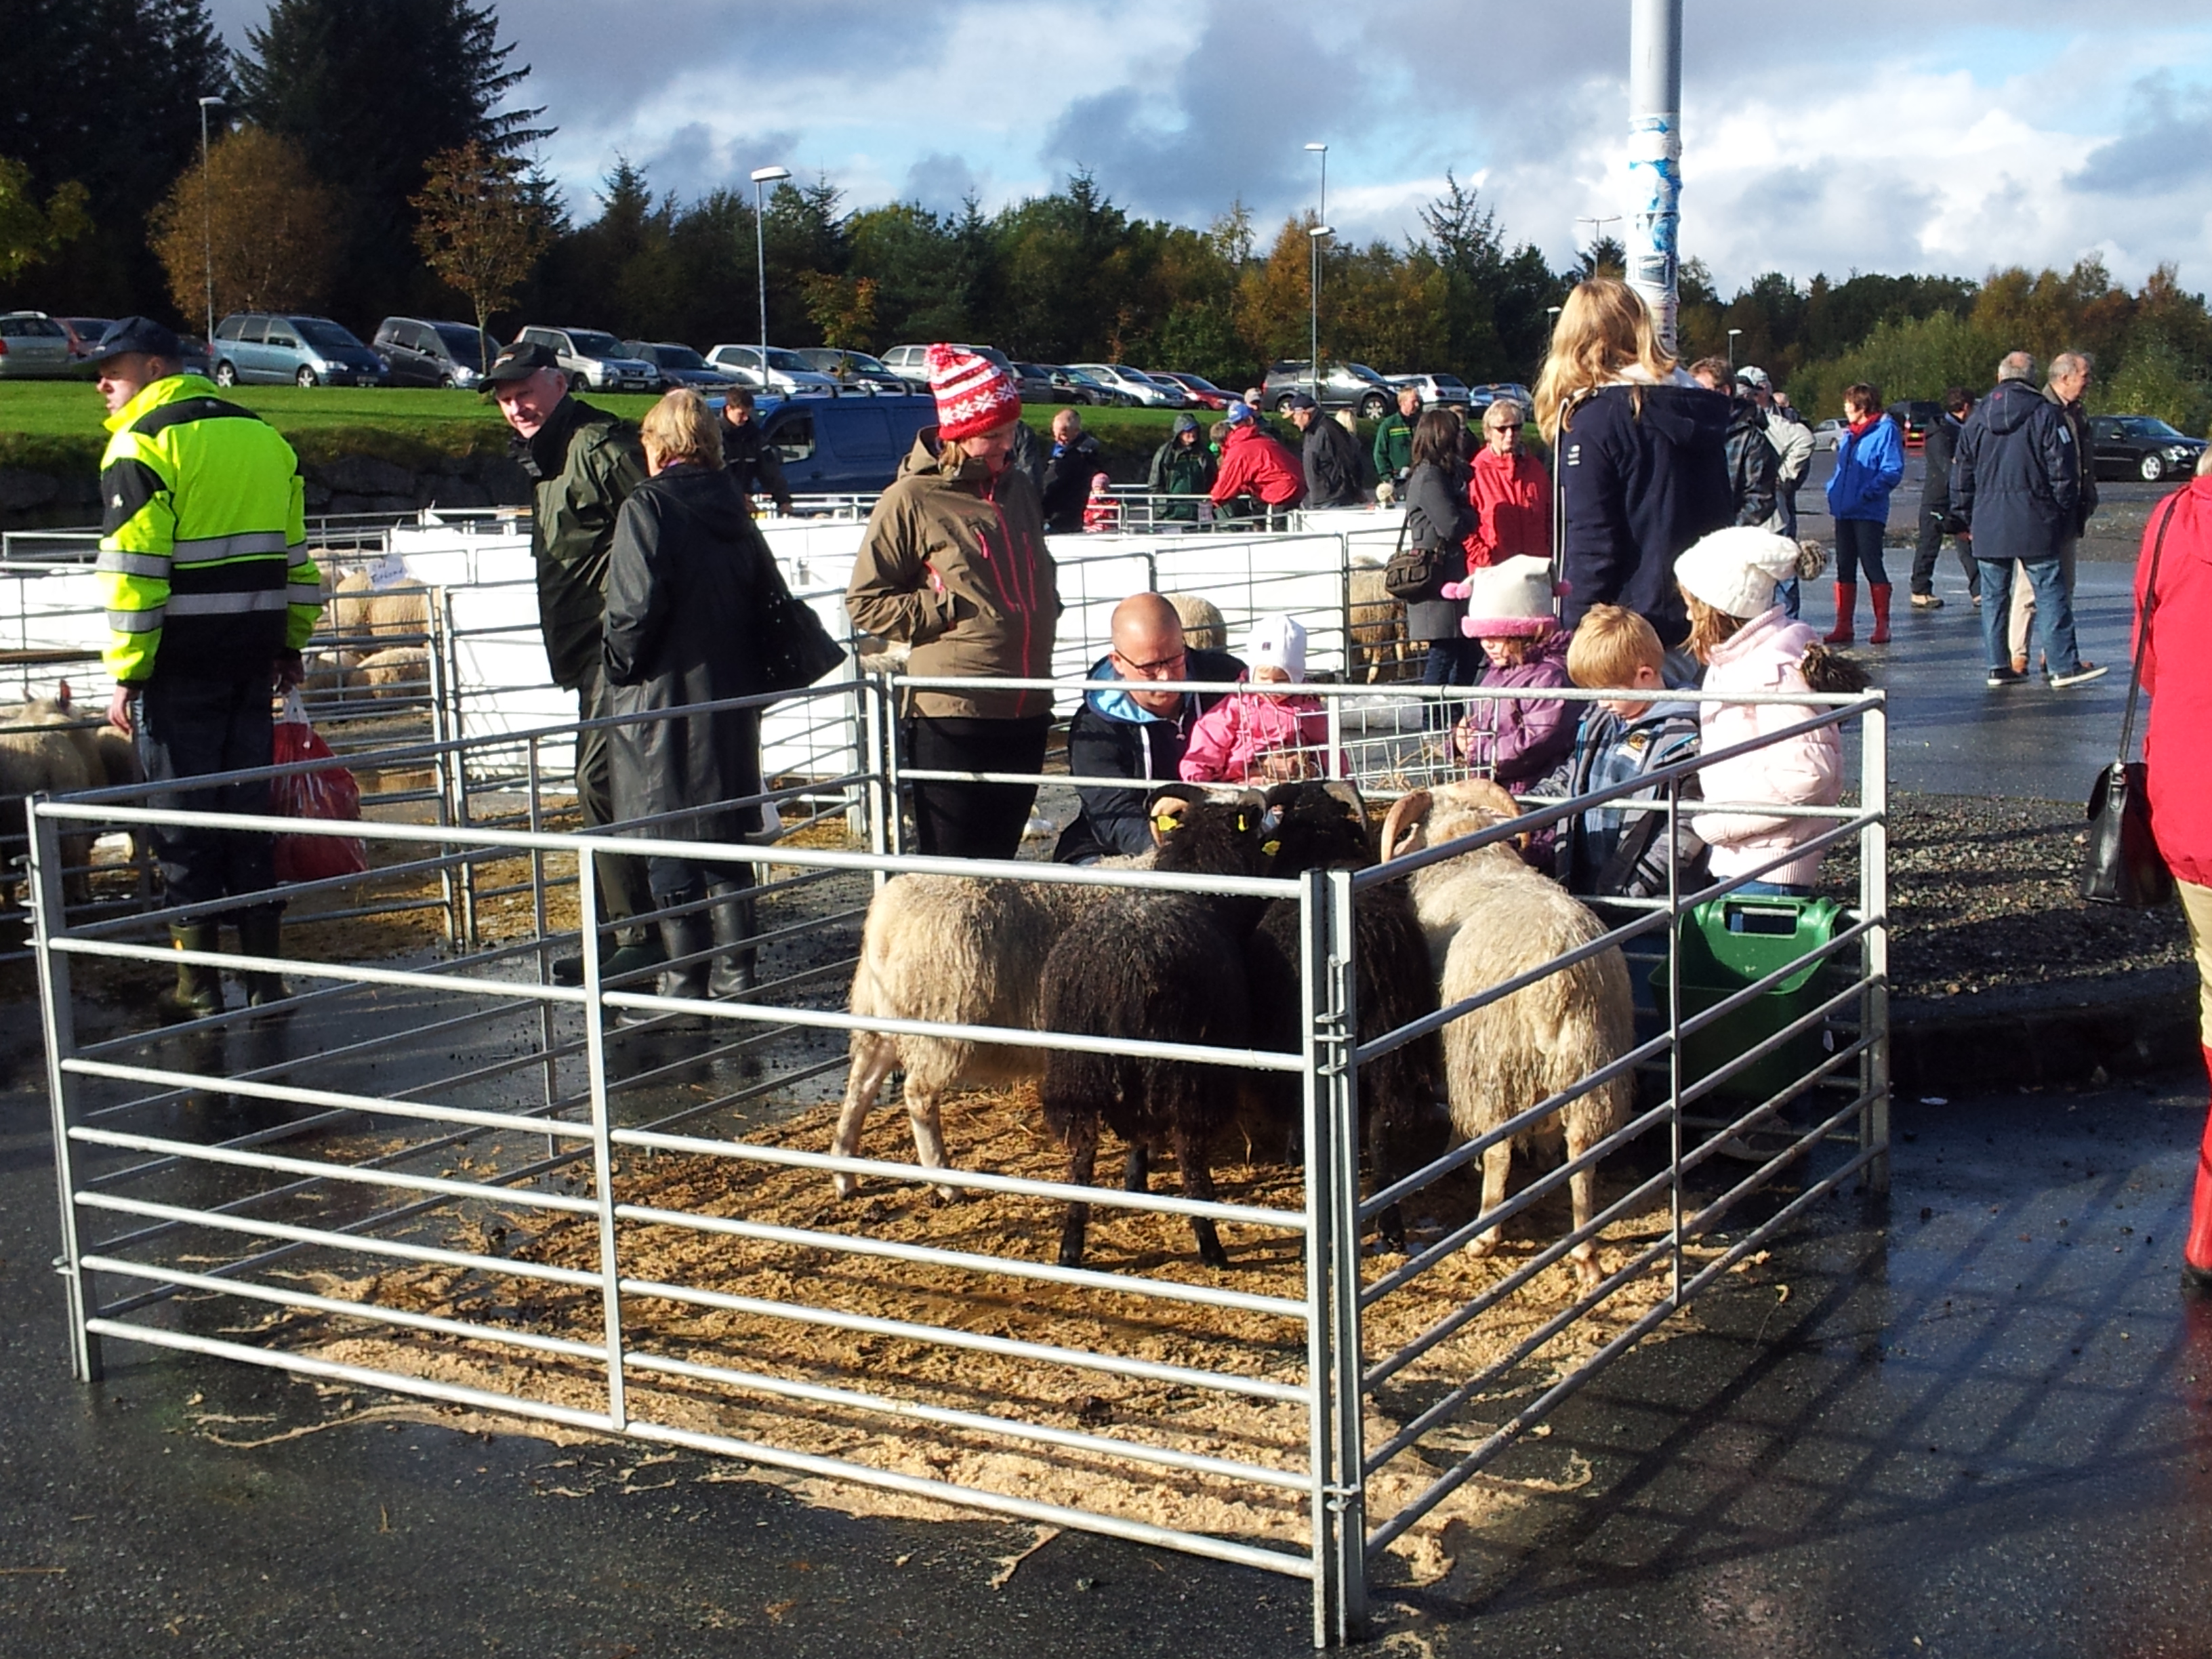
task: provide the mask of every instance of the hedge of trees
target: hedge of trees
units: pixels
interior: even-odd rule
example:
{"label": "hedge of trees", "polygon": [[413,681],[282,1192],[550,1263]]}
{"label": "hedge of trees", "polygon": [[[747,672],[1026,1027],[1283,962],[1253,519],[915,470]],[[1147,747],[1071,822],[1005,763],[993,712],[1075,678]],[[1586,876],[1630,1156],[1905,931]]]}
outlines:
{"label": "hedge of trees", "polygon": [[[742,184],[685,201],[656,191],[646,168],[619,159],[590,200],[570,204],[528,162],[543,111],[514,106],[526,76],[491,4],[465,0],[275,0],[240,52],[226,54],[204,0],[80,0],[21,8],[9,46],[40,72],[6,77],[0,147],[0,305],[102,313],[159,310],[193,325],[204,306],[199,227],[214,220],[217,311],[244,306],[323,310],[365,333],[386,313],[467,316],[488,306],[495,331],[542,319],[704,346],[757,333],[754,202]],[[1080,170],[1053,191],[986,213],[974,199],[949,213],[905,202],[854,208],[829,178],[779,184],[763,218],[772,341],[870,349],[941,337],[992,343],[1020,357],[1173,367],[1242,386],[1273,359],[1307,354],[1310,217],[1263,227],[1236,201],[1203,228],[1134,216]],[[1683,356],[1725,355],[1765,368],[1808,412],[1832,413],[1843,385],[1866,379],[1895,398],[1987,383],[2003,350],[2087,349],[2100,358],[2097,403],[2160,415],[2193,432],[2212,424],[2212,315],[2169,265],[2130,292],[2092,258],[2065,271],[1992,270],[1984,277],[1854,273],[1841,281],[1767,272],[1726,298],[1695,258],[1682,272]],[[1471,381],[1533,379],[1553,308],[1576,281],[1620,264],[1619,245],[1601,241],[1564,271],[1509,234],[1476,191],[1450,177],[1403,242],[1328,243],[1322,263],[1322,350],[1384,370],[1453,371]],[[520,268],[489,286],[468,227],[504,216]],[[155,42],[167,72],[127,80],[102,41]],[[198,98],[226,100],[205,179],[200,172]]]}

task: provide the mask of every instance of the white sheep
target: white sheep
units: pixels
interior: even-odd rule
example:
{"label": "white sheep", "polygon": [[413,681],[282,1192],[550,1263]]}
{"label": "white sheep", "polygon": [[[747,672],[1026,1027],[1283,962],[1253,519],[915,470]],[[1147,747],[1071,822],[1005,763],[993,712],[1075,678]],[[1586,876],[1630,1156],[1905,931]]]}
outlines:
{"label": "white sheep", "polygon": [[337,637],[356,642],[369,637],[386,639],[421,638],[428,629],[428,592],[419,585],[379,588],[367,571],[356,570],[341,578],[334,587],[329,609],[330,626]]}
{"label": "white sheep", "polygon": [[[0,838],[21,844],[28,831],[24,797],[41,792],[57,796],[82,792],[105,783],[95,729],[82,723],[66,702],[40,699],[12,708],[0,708]],[[64,869],[76,872],[64,876],[65,897],[73,903],[89,898],[89,877],[82,872],[89,865],[94,837],[89,832],[66,830],[59,837]]]}
{"label": "white sheep", "polygon": [[359,659],[355,672],[357,684],[367,690],[371,696],[400,700],[428,694],[428,656],[426,648],[417,646],[388,647]]}
{"label": "white sheep", "polygon": [[1185,644],[1188,648],[1218,651],[1226,649],[1227,630],[1224,615],[1214,603],[1195,593],[1171,592],[1161,596],[1174,608],[1182,623]]}
{"label": "white sheep", "polygon": [[[1447,1091],[1454,1127],[1464,1139],[1476,1139],[1553,1095],[1566,1091],[1628,1052],[1634,1046],[1632,995],[1623,954],[1613,947],[1452,1021],[1443,1031]],[[1605,925],[1558,884],[1526,866],[1510,845],[1496,842],[1416,871],[1410,886],[1439,981],[1440,1004],[1448,1006],[1535,969],[1603,935]],[[1531,1128],[1495,1144],[1484,1153],[1482,1210],[1487,1213],[1504,1201],[1514,1152],[1564,1149],[1569,1161],[1578,1158],[1627,1121],[1633,1106],[1634,1078],[1626,1073],[1588,1090]],[[1394,810],[1382,857],[1474,834],[1521,813],[1510,795],[1488,781],[1469,780],[1408,797]],[[1584,1168],[1569,1177],[1574,1227],[1582,1230],[1596,1210],[1595,1168]],[[1578,1281],[1587,1289],[1601,1278],[1595,1242],[1585,1238],[1571,1252]],[[1486,1254],[1496,1243],[1494,1227],[1476,1239],[1471,1253]],[[1404,819],[1418,821],[1403,842],[1394,833]]]}

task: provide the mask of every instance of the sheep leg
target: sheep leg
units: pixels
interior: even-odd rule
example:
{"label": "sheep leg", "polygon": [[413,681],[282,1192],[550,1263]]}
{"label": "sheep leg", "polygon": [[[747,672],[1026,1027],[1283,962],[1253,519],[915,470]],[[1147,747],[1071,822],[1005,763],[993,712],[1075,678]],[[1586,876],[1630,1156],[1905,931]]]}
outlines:
{"label": "sheep leg", "polygon": [[[1491,1212],[1504,1201],[1512,1159],[1512,1146],[1510,1139],[1501,1139],[1486,1149],[1483,1156],[1483,1187],[1480,1207],[1482,1213]],[[1478,1237],[1468,1249],[1471,1255],[1480,1256],[1488,1255],[1497,1243],[1498,1229],[1495,1224]]]}
{"label": "sheep leg", "polygon": [[[839,1157],[857,1157],[866,1117],[876,1103],[883,1085],[897,1062],[896,1045],[890,1039],[866,1033],[856,1034],[847,1090],[833,1140],[833,1150]],[[833,1176],[836,1195],[842,1199],[852,1197],[858,1189],[858,1177],[841,1170]],[[920,1129],[916,1129],[917,1147],[921,1145]]]}
{"label": "sheep leg", "polygon": [[[1386,1190],[1405,1173],[1399,1166],[1397,1137],[1389,1132],[1381,1112],[1372,1115],[1367,1127],[1368,1153],[1375,1191]],[[1406,1249],[1406,1233],[1401,1206],[1394,1203],[1376,1218],[1378,1238],[1385,1249],[1402,1255]]]}
{"label": "sheep leg", "polygon": [[[920,1164],[928,1168],[941,1169],[947,1166],[942,1131],[939,1097],[934,1091],[917,1090],[910,1073],[903,1093]],[[963,1195],[961,1188],[939,1185],[934,1191],[939,1202],[954,1202]]]}
{"label": "sheep leg", "polygon": [[[1574,1231],[1579,1232],[1589,1221],[1595,1210],[1595,1167],[1592,1166],[1577,1170],[1569,1177]],[[1595,1288],[1602,1276],[1595,1238],[1585,1238],[1569,1252],[1578,1284],[1584,1291]],[[1566,1156],[1570,1162],[1581,1156],[1601,1136],[1579,1132],[1571,1117],[1565,1130]]]}
{"label": "sheep leg", "polygon": [[[1088,1186],[1092,1185],[1100,1131],[1096,1117],[1085,1113],[1071,1124],[1066,1135],[1070,1156],[1066,1180],[1070,1185]],[[1084,1203],[1070,1203],[1065,1218],[1059,1255],[1059,1264],[1065,1267],[1079,1267],[1083,1264],[1090,1206]]]}
{"label": "sheep leg", "polygon": [[[1212,1202],[1216,1197],[1205,1139],[1191,1133],[1188,1127],[1178,1122],[1172,1133],[1173,1146],[1185,1196],[1200,1201]],[[1219,1269],[1231,1266],[1213,1221],[1208,1218],[1193,1217],[1191,1224],[1199,1255],[1203,1263]]]}
{"label": "sheep leg", "polygon": [[1125,1158],[1124,1189],[1132,1193],[1149,1192],[1149,1149],[1140,1141],[1131,1145]]}

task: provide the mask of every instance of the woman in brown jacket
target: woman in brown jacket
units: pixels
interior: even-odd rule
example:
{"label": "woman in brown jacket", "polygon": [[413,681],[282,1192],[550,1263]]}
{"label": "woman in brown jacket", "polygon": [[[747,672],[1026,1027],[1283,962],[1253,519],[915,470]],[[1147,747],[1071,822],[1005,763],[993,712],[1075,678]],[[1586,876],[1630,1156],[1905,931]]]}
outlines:
{"label": "woman in brown jacket", "polygon": [[[912,647],[907,672],[916,677],[975,677],[976,684],[910,691],[904,732],[905,766],[916,772],[1041,772],[1053,704],[1049,690],[992,689],[988,679],[1048,678],[1060,604],[1036,485],[1010,461],[1021,407],[1012,380],[992,362],[950,346],[933,346],[927,358],[939,425],[923,430],[872,514],[848,582],[848,611],[857,628]],[[1034,785],[923,780],[912,784],[917,850],[925,856],[1011,859],[1016,855],[1036,790]]]}

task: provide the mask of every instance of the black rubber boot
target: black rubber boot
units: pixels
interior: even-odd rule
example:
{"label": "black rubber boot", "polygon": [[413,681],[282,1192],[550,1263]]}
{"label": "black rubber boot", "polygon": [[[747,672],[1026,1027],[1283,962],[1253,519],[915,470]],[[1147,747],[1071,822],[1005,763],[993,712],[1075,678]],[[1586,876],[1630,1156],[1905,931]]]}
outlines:
{"label": "black rubber boot", "polygon": [[751,866],[736,866],[729,878],[710,882],[708,890],[714,957],[708,994],[723,1000],[748,994],[756,988],[757,949],[748,944],[757,932],[755,901],[747,896],[754,884]]}
{"label": "black rubber boot", "polygon": [[[220,968],[211,965],[179,963],[176,987],[161,994],[156,1002],[165,1023],[176,1024],[210,1017],[224,1011]],[[181,950],[216,953],[220,948],[217,926],[212,921],[173,926],[170,931],[173,947]]]}
{"label": "black rubber boot", "polygon": [[[712,944],[708,920],[702,913],[694,912],[659,921],[659,945],[665,960],[677,961],[688,957],[697,958],[663,970],[652,989],[654,995],[702,1000],[707,997],[711,959],[704,954]],[[669,1030],[696,1025],[696,1017],[667,1015],[641,1009],[623,1009],[617,1013],[617,1024],[629,1026],[664,1018],[670,1020]]]}
{"label": "black rubber boot", "polygon": [[[282,912],[272,908],[258,908],[239,914],[238,927],[241,954],[274,958],[282,957]],[[249,1007],[258,1008],[285,1001],[291,994],[277,972],[248,970],[244,975]]]}

